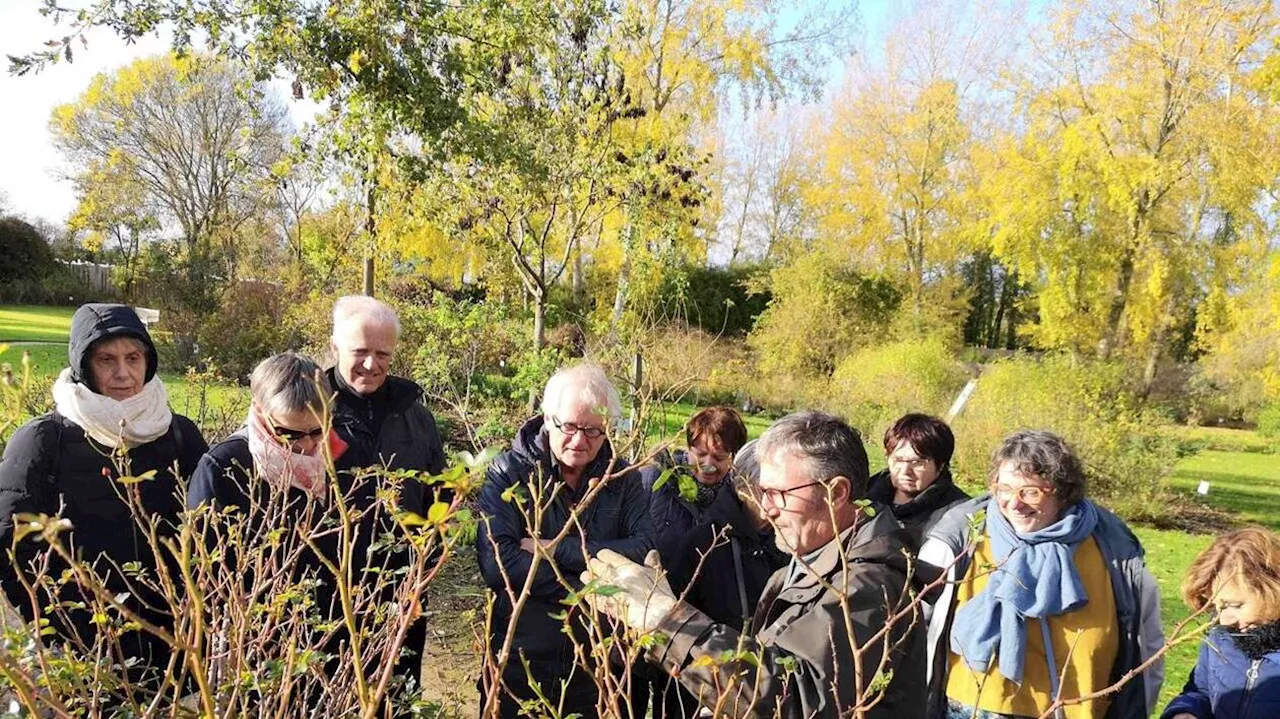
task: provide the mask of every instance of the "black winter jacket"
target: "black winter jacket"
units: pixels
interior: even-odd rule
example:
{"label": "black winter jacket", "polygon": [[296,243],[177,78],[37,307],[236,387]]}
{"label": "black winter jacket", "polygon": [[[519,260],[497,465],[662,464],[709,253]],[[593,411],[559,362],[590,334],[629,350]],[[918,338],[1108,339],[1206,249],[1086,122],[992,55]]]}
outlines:
{"label": "black winter jacket", "polygon": [[[330,384],[336,391],[333,425],[341,438],[349,444],[349,456],[345,458],[349,467],[383,466],[392,470],[402,469],[424,471],[432,475],[438,474],[445,468],[445,457],[435,418],[422,401],[423,391],[415,382],[401,377],[389,376],[373,397],[363,397],[349,388],[333,367],[326,371]],[[431,502],[430,487],[420,482],[405,482],[400,500],[403,509],[423,515]],[[449,496],[438,496],[439,501],[450,501]]]}
{"label": "black winter jacket", "polygon": [[790,561],[790,555],[777,550],[770,527],[759,528],[732,488],[726,481],[704,513],[703,520],[682,536],[667,567],[671,586],[678,595],[685,590],[684,599],[716,622],[728,625],[740,631],[754,614],[761,595],[772,574]]}
{"label": "black winter jacket", "polygon": [[[674,567],[692,530],[707,520],[707,507],[700,507],[684,499],[679,492],[680,475],[688,473],[688,454],[681,449],[671,454],[660,457],[657,464],[648,465],[640,469],[641,482],[648,496],[649,512],[653,527],[655,546],[665,567]],[[655,490],[655,485],[665,470],[675,466],[676,475],[671,477],[665,484]],[[723,490],[730,487],[730,482],[722,480],[719,489]]]}
{"label": "black winter jacket", "polygon": [[[541,415],[523,424],[511,448],[491,463],[477,502],[481,517],[477,540],[477,552],[482,577],[496,597],[490,648],[495,651],[501,646],[512,612],[506,577],[517,596],[531,569],[532,555],[520,548],[520,541],[531,533],[513,499],[503,499],[513,486],[525,490],[537,483],[547,491],[561,482],[557,466],[551,457]],[[607,548],[640,563],[652,546],[647,499],[638,474],[620,459],[615,462],[611,447],[607,441],[586,471],[579,491],[572,496],[565,485],[541,514],[540,537],[555,537],[568,522],[576,500],[587,492],[592,480],[612,475],[591,506],[578,509],[585,536],[572,533],[558,545],[553,558],[564,578],[576,587],[588,556]],[[517,623],[514,647],[531,658],[572,663],[572,643],[562,631],[563,622],[550,616],[567,610],[561,602],[568,594],[546,561],[539,566],[530,596]],[[580,639],[585,638],[583,626],[575,624]]]}
{"label": "black winter jacket", "polygon": [[[333,501],[308,503],[305,493],[292,487],[283,498],[265,479],[254,476],[254,463],[244,429],[214,446],[202,458],[191,480],[187,498],[189,507],[194,508],[207,503],[218,509],[234,506],[254,514],[248,518],[252,528],[243,536],[262,538],[272,527],[262,527],[263,520],[269,516],[300,532],[312,532],[333,519]],[[345,454],[335,459],[339,482],[338,490],[342,491],[350,509],[362,513],[353,540],[354,578],[358,584],[363,570],[375,568],[395,569],[407,566],[407,555],[401,551],[393,555],[383,551],[370,556],[369,547],[377,533],[391,531],[394,525],[391,517],[376,504],[377,482],[372,478],[365,478],[357,482],[349,471],[350,463]],[[294,565],[296,579],[306,575],[318,578],[317,605],[327,618],[341,617],[341,609],[334,600],[335,593],[330,573],[311,549],[304,548]],[[338,532],[326,531],[315,539],[316,546],[330,559],[336,562],[340,545]],[[206,528],[209,541],[217,541],[217,536]]]}

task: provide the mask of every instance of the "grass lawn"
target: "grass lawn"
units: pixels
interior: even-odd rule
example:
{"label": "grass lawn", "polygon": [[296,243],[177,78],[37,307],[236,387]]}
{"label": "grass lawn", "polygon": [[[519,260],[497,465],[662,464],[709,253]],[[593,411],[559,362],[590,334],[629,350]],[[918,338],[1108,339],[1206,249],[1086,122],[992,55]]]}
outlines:
{"label": "grass lawn", "polygon": [[30,356],[32,377],[54,377],[68,364],[68,353],[65,337],[62,342],[54,344],[48,343],[8,342],[6,348],[0,354],[0,363],[9,365],[15,377],[21,377],[24,352]]}
{"label": "grass lawn", "polygon": [[1280,440],[1264,438],[1254,431],[1215,427],[1189,427],[1180,425],[1169,427],[1166,431],[1183,443],[1202,449],[1208,449],[1229,452],[1245,452],[1280,453]]}
{"label": "grass lawn", "polygon": [[[1207,480],[1211,484],[1209,495],[1202,499],[1209,505],[1236,515],[1241,522],[1262,524],[1276,532],[1280,530],[1280,454],[1264,453],[1273,449],[1253,432],[1199,428],[1194,439],[1214,442],[1209,446],[1247,448],[1253,451],[1209,449],[1181,460],[1170,482],[1175,491],[1191,495],[1200,481]],[[1211,543],[1212,536],[1134,527],[1147,552],[1147,563],[1161,587],[1162,616],[1167,636],[1189,613],[1179,594],[1180,584],[1194,557]],[[1173,648],[1166,657],[1166,674],[1161,696],[1160,708],[1179,692],[1194,665],[1198,650],[1198,641],[1189,641]]]}
{"label": "grass lawn", "polygon": [[71,318],[76,308],[72,307],[58,307],[13,305],[0,307],[0,342],[31,341],[66,342],[68,338]]}
{"label": "grass lawn", "polygon": [[[1179,594],[1180,585],[1188,567],[1197,555],[1211,543],[1213,537],[1206,535],[1194,535],[1179,531],[1160,530],[1143,527],[1132,527],[1146,550],[1147,565],[1159,584],[1161,596],[1161,614],[1167,641],[1174,628],[1190,613]],[[1198,639],[1193,639],[1174,646],[1165,656],[1165,678],[1156,716],[1170,700],[1180,692],[1196,661],[1198,650]]]}
{"label": "grass lawn", "polygon": [[1268,454],[1253,452],[1207,450],[1181,461],[1170,483],[1176,491],[1192,494],[1201,480],[1209,482],[1209,494],[1201,499],[1208,505],[1237,513],[1243,522],[1259,524],[1280,532],[1280,454]]}

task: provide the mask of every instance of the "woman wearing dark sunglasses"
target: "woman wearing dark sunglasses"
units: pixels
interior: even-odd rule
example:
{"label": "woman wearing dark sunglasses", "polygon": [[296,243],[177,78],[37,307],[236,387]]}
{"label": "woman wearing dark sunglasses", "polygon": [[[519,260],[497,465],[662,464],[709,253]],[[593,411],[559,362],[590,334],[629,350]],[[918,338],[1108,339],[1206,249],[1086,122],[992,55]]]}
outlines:
{"label": "woman wearing dark sunglasses", "polygon": [[[193,508],[209,502],[217,507],[238,506],[246,509],[255,499],[265,501],[267,497],[252,497],[254,482],[262,482],[295,501],[326,501],[329,459],[339,459],[347,448],[335,434],[325,432],[329,386],[317,364],[305,356],[287,351],[260,362],[250,376],[251,406],[244,426],[225,440],[213,446],[203,458],[192,478],[188,493],[188,505]],[[323,451],[327,436],[329,451]]]}

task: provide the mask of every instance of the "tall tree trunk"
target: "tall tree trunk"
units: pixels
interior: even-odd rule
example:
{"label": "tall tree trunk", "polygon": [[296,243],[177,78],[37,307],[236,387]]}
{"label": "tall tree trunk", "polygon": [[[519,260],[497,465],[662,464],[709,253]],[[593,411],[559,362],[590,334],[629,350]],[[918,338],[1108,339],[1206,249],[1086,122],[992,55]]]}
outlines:
{"label": "tall tree trunk", "polygon": [[[1001,327],[1007,312],[1012,319],[1013,290],[1016,285],[1015,275],[1006,269],[1003,274],[1001,289],[994,317],[987,340],[987,348],[997,348],[1000,344]],[[993,265],[993,272],[997,271],[997,267]]]}
{"label": "tall tree trunk", "polygon": [[1018,316],[1017,305],[1013,302],[1011,302],[1008,309],[1007,322],[1007,329],[1005,347],[1008,351],[1016,349],[1016,331],[1018,320]]}
{"label": "tall tree trunk", "polygon": [[1148,351],[1144,366],[1140,395],[1145,400],[1153,388],[1157,375],[1165,334],[1162,330],[1155,337]]}
{"label": "tall tree trunk", "polygon": [[376,201],[375,188],[372,184],[367,191],[367,214],[365,227],[367,235],[367,243],[363,265],[363,293],[370,297],[374,297],[375,261],[374,252],[377,242],[376,231]]}
{"label": "tall tree trunk", "polygon": [[534,328],[533,332],[534,346],[535,351],[539,353],[546,345],[545,336],[546,296],[545,290],[543,293],[534,295]]}
{"label": "tall tree trunk", "polygon": [[1157,318],[1157,325],[1150,342],[1144,364],[1140,394],[1141,398],[1146,399],[1153,388],[1158,372],[1160,360],[1167,340],[1170,324],[1166,318],[1171,317],[1174,304],[1171,296],[1164,304],[1164,312],[1161,317]]}
{"label": "tall tree trunk", "polygon": [[1135,251],[1132,244],[1125,249],[1120,265],[1120,269],[1113,292],[1107,315],[1107,324],[1102,337],[1098,345],[1098,356],[1104,360],[1109,358],[1120,342],[1121,321],[1125,310],[1135,268],[1134,255]]}
{"label": "tall tree trunk", "polygon": [[632,256],[634,252],[638,234],[634,200],[630,203],[626,225],[623,232],[623,257],[619,272],[615,297],[611,318],[611,334],[616,335],[627,302],[632,264]]}
{"label": "tall tree trunk", "polygon": [[583,254],[582,242],[578,241],[573,251],[573,262],[571,270],[571,289],[575,302],[581,302],[585,293],[585,283],[582,253]]}

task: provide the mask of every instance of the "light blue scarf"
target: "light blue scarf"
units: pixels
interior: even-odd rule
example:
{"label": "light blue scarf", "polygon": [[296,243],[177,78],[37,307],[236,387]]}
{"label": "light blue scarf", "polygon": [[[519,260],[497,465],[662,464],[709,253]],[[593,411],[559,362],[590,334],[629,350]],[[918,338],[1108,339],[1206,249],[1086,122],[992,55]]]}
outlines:
{"label": "light blue scarf", "polygon": [[986,672],[997,649],[1000,674],[1017,684],[1022,682],[1026,650],[1026,621],[1028,617],[1041,619],[1073,611],[1089,601],[1074,563],[1075,548],[1093,533],[1098,521],[1098,508],[1088,500],[1082,500],[1067,510],[1061,519],[1049,527],[1027,534],[1018,534],[1001,513],[994,497],[987,504],[986,532],[997,567],[992,573],[984,590],[958,609],[954,618],[950,647],[976,672]]}

